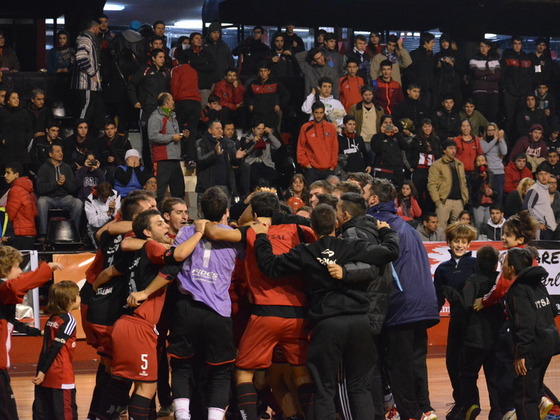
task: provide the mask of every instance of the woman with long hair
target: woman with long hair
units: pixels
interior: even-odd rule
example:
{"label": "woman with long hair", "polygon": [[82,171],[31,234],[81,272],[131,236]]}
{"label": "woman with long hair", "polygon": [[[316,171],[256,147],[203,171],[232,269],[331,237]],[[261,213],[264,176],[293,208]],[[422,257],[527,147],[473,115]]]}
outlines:
{"label": "woman with long hair", "polygon": [[292,176],[290,183],[290,186],[284,191],[283,196],[284,201],[288,201],[291,197],[295,197],[300,198],[307,206],[309,202],[309,194],[306,183],[305,178],[301,173],[297,173]]}
{"label": "woman with long hair", "polygon": [[75,61],[75,49],[69,45],[69,33],[63,29],[57,32],[53,48],[48,52],[47,61],[47,70],[51,73],[58,73],[71,71]]}
{"label": "woman with long hair", "polygon": [[412,181],[405,181],[397,194],[395,202],[397,213],[403,220],[408,221],[419,219],[422,215],[422,210],[419,205],[417,200],[418,194],[415,186]]}
{"label": "woman with long hair", "polygon": [[8,91],[5,96],[5,107],[1,109],[0,116],[0,162],[7,163],[14,161],[18,161],[27,167],[30,162],[30,156],[27,150],[33,135],[33,123],[28,113],[25,108],[20,106],[20,102],[19,93]]}
{"label": "woman with long hair", "polygon": [[523,202],[528,190],[535,182],[533,178],[526,177],[520,181],[516,190],[508,194],[505,201],[504,210],[504,216],[507,218],[514,215],[519,213],[522,209]]}

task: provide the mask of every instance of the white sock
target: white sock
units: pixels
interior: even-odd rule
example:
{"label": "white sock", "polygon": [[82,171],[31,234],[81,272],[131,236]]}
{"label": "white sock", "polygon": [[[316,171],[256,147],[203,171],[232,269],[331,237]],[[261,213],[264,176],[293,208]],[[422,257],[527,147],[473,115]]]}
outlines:
{"label": "white sock", "polygon": [[225,410],[223,409],[218,408],[214,407],[209,407],[208,410],[208,420],[223,420],[225,412]]}
{"label": "white sock", "polygon": [[189,409],[190,403],[190,399],[186,398],[179,398],[173,400],[174,410],[174,415],[176,420],[190,420],[190,413]]}

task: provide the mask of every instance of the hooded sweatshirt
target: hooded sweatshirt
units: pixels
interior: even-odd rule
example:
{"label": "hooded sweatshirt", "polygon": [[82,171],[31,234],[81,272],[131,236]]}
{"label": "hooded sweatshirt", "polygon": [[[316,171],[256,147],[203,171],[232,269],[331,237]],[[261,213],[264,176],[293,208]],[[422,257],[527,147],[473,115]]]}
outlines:
{"label": "hooded sweatshirt", "polygon": [[32,181],[27,177],[21,177],[14,180],[8,193],[8,197],[6,205],[6,209],[9,218],[12,223],[15,235],[18,236],[36,236],[35,218],[38,214],[35,195]]}

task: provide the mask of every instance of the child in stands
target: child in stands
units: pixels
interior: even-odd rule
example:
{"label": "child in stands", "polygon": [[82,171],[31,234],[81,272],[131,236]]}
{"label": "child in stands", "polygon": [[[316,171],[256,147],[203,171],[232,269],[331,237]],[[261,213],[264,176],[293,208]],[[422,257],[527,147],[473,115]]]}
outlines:
{"label": "child in stands", "polygon": [[44,340],[37,368],[37,374],[32,381],[35,385],[35,399],[33,405],[33,420],[77,420],[76,390],[74,381],[73,356],[76,344],[76,321],[70,312],[80,308],[80,298],[78,285],[71,281],[62,281],[51,286],[46,309],[51,315],[45,326]]}

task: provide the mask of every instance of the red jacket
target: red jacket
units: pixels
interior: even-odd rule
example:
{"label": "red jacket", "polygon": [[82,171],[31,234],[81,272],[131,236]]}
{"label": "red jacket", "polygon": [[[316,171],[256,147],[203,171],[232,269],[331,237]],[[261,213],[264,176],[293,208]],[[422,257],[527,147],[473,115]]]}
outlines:
{"label": "red jacket", "polygon": [[[0,284],[0,305],[13,305],[22,303],[25,295],[28,291],[42,285],[51,279],[52,271],[48,264],[43,262],[39,266],[37,270],[24,273],[18,277],[4,282]],[[4,318],[0,311],[0,369],[7,369],[9,362],[7,346],[8,342],[8,321]]]}
{"label": "red jacket", "polygon": [[362,101],[361,89],[365,84],[363,79],[359,76],[353,77],[347,75],[339,78],[339,89],[340,101],[343,105],[347,113],[349,113],[351,106],[358,103]]}
{"label": "red jacket", "polygon": [[473,136],[472,140],[468,142],[463,141],[463,137],[461,135],[454,138],[454,141],[457,146],[456,158],[460,160],[464,165],[465,172],[468,173],[474,171],[475,161],[476,156],[484,153],[480,144],[479,139]]}
{"label": "red jacket", "polygon": [[237,105],[243,102],[245,91],[245,89],[241,83],[238,84],[237,88],[236,88],[225,80],[221,80],[215,84],[214,88],[212,93],[220,98],[220,105],[228,108],[233,111],[235,111],[238,109]]}
{"label": "red jacket", "polygon": [[27,177],[21,177],[14,180],[9,191],[6,206],[6,211],[11,222],[16,236],[36,236],[37,234],[35,223],[35,218],[38,214],[36,198],[31,180]]}
{"label": "red jacket", "polygon": [[201,102],[201,96],[198,87],[198,75],[196,70],[188,64],[182,64],[171,69],[171,78],[170,87],[171,93],[175,101],[190,100]]}
{"label": "red jacket", "polygon": [[386,114],[392,114],[396,106],[397,105],[405,100],[400,83],[392,79],[390,82],[386,82],[380,77],[378,77],[375,82],[376,86],[374,97],[375,104],[383,108]]}
{"label": "red jacket", "polygon": [[522,169],[523,170],[519,171],[512,160],[505,168],[505,176],[504,193],[510,193],[516,190],[518,186],[520,181],[524,178],[528,177],[532,179],[533,178],[531,170],[526,166]]}
{"label": "red jacket", "polygon": [[312,120],[302,125],[300,130],[297,147],[297,162],[304,168],[310,165],[314,169],[325,170],[336,167],[338,163],[338,136],[335,125],[323,119],[319,124]]}

